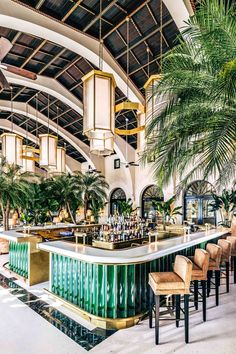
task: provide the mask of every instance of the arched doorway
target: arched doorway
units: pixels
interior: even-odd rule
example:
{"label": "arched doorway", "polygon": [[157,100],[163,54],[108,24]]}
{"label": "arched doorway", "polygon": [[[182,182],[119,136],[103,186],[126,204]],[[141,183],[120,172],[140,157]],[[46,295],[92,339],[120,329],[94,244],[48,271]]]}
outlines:
{"label": "arched doorway", "polygon": [[199,180],[190,184],[186,190],[184,198],[184,219],[190,222],[197,224],[206,224],[204,223],[216,224],[216,217],[215,213],[210,205],[213,202],[212,193],[214,190],[212,185],[208,182],[203,180]]}
{"label": "arched doorway", "polygon": [[110,200],[110,214],[113,215],[117,213],[119,213],[119,202],[122,201],[126,201],[126,196],[124,190],[121,188],[117,188],[111,193]]}
{"label": "arched doorway", "polygon": [[154,202],[159,201],[163,201],[164,199],[163,193],[161,189],[157,186],[155,185],[151,185],[144,190],[142,196],[142,217],[145,218],[149,218],[153,220],[154,221],[156,221],[156,207]]}

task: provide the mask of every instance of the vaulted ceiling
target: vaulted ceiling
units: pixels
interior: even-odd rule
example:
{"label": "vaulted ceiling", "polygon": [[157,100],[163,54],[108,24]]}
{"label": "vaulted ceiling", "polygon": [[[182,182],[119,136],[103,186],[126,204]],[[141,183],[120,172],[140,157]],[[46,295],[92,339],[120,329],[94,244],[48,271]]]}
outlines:
{"label": "vaulted ceiling", "polygon": [[[129,56],[128,74],[129,78],[143,96],[143,86],[150,75],[160,71],[160,0],[102,0],[102,12],[100,17],[100,0],[12,0],[12,7],[16,3],[20,4],[40,13],[76,30],[98,39],[100,18],[102,25],[101,35],[105,46],[122,69],[127,73],[127,52]],[[0,36],[6,37],[14,44],[9,54],[5,57],[4,62],[29,70],[37,74],[55,79],[79,100],[83,101],[83,88],[81,78],[96,66],[87,59],[68,49],[41,37],[21,32],[12,29],[9,22],[9,27],[0,27]],[[82,116],[69,106],[51,95],[49,96],[44,92],[24,86],[13,85],[13,101],[26,102],[47,116],[48,112],[48,99],[49,101],[49,119],[54,121],[88,145],[88,141],[83,134],[83,127]],[[162,19],[163,23],[162,36],[162,53],[165,53],[177,44],[178,29],[163,2],[162,6],[163,10]],[[24,116],[1,111],[0,118],[12,119],[14,123],[23,127],[33,134],[46,131],[48,127],[36,126],[36,122]],[[136,127],[137,121],[135,112],[122,112],[116,116],[116,128],[125,128],[125,119],[129,118],[129,128]],[[81,162],[85,160],[82,155],[71,146],[67,145],[67,154]],[[126,94],[117,87],[116,92],[116,103],[126,100]],[[11,100],[11,91],[3,90],[0,94],[0,100]],[[136,148],[136,136],[129,136],[128,141],[132,146]],[[127,50],[127,16],[130,16],[129,27],[129,46]],[[60,139],[61,145],[66,142]]]}

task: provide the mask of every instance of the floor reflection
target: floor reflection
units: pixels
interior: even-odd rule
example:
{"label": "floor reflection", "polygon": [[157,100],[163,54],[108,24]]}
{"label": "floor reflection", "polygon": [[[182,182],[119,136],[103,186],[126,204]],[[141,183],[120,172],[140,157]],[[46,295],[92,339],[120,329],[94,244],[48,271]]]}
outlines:
{"label": "floor reflection", "polygon": [[15,282],[16,278],[8,278],[1,274],[0,275],[0,286],[5,289],[8,289],[10,293],[16,297],[23,303],[37,313],[46,320],[81,346],[88,351],[103,341],[115,332],[113,331],[108,331],[100,329],[89,330],[61,312],[47,303],[43,301],[35,295],[29,292],[25,289],[21,287]]}

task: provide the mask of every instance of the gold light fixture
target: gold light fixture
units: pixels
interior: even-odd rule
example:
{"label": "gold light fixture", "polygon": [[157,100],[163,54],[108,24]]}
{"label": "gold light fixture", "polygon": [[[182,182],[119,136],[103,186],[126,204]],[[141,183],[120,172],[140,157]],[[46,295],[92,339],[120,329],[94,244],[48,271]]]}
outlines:
{"label": "gold light fixture", "polygon": [[99,70],[93,70],[82,78],[83,84],[83,96],[84,112],[83,121],[84,133],[89,139],[91,141],[90,148],[91,153],[102,155],[108,155],[113,152],[113,146],[115,123],[115,91],[116,83],[113,75],[102,70],[103,60],[103,43],[101,29],[102,23],[101,19],[102,7],[102,0],[100,0],[100,10],[99,43]]}
{"label": "gold light fixture", "polygon": [[40,134],[39,137],[40,153],[40,157],[39,161],[40,167],[42,167],[46,169],[55,169],[57,165],[57,144],[58,140],[57,136],[55,136],[51,134],[49,134],[49,119],[50,103],[50,99],[48,94],[48,133],[46,134]]}

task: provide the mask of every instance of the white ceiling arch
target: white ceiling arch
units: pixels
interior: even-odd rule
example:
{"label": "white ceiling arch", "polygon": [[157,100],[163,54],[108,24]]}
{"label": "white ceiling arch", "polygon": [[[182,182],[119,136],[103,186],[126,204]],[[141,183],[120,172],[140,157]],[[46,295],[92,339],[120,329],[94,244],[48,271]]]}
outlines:
{"label": "white ceiling arch", "polygon": [[56,80],[52,78],[44,76],[38,75],[36,80],[31,80],[26,78],[9,72],[3,69],[4,74],[6,77],[9,83],[23,86],[31,88],[40,91],[44,92],[56,98],[66,104],[70,107],[76,111],[83,117],[83,103],[72,94],[63,86]]}
{"label": "white ceiling arch", "polygon": [[[16,2],[13,4],[12,0],[0,1],[0,26],[31,34],[32,35],[48,40],[68,49],[87,59],[96,66],[99,67],[99,41],[96,39],[84,33],[74,29],[60,22],[43,15],[27,7]],[[127,90],[127,83],[126,74],[106,48],[104,48],[103,57],[103,70],[112,73],[116,80],[117,85],[124,94]],[[129,100],[144,103],[144,99],[137,87],[129,80],[130,94]]]}

